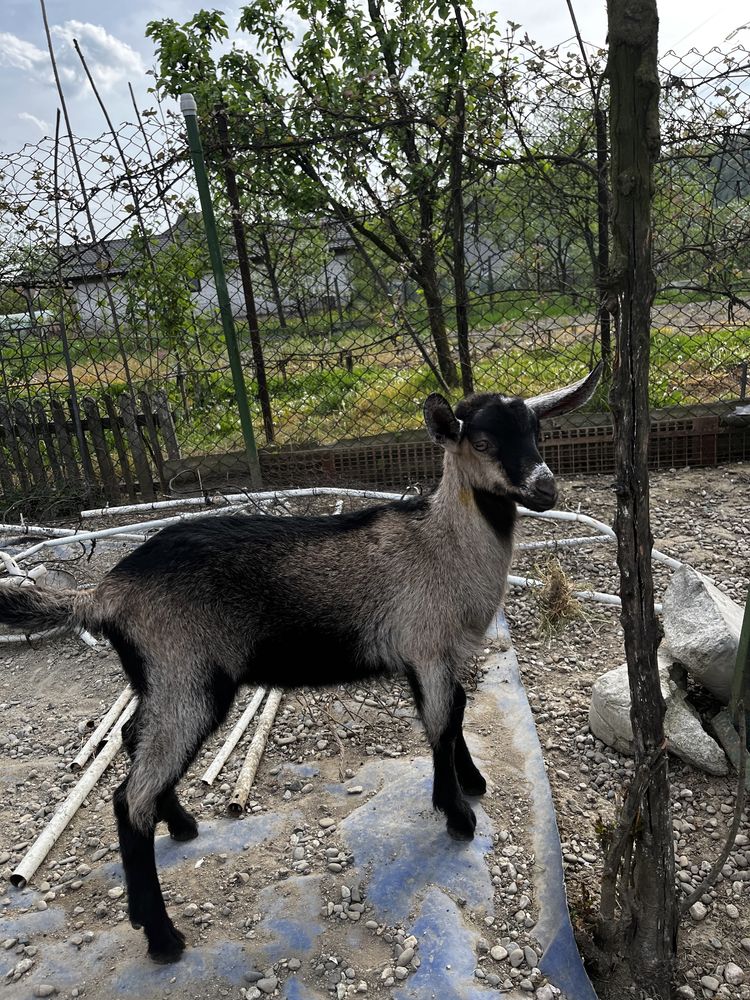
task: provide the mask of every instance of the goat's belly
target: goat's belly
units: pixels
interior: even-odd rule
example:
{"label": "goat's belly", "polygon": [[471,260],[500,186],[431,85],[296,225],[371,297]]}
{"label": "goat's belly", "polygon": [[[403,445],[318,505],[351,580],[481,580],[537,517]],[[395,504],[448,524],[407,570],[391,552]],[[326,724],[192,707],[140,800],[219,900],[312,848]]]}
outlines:
{"label": "goat's belly", "polygon": [[318,687],[357,682],[390,672],[387,663],[372,661],[362,655],[356,636],[325,635],[299,628],[292,628],[261,639],[256,645],[247,664],[245,681],[284,688],[297,687]]}

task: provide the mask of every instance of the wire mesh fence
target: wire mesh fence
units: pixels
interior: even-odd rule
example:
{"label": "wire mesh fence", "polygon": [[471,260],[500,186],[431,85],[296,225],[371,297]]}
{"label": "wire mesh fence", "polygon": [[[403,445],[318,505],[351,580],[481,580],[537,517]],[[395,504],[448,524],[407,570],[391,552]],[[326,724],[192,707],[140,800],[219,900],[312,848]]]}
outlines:
{"label": "wire mesh fence", "polygon": [[[570,56],[509,39],[506,56],[478,89],[454,91],[455,102],[441,114],[435,94],[402,92],[371,121],[353,121],[299,98],[292,112],[202,109],[201,128],[233,315],[265,483],[273,486],[324,483],[399,486],[436,477],[440,459],[421,431],[421,405],[431,390],[456,398],[469,390],[534,394],[582,376],[598,356],[611,363],[614,324],[608,290],[618,262],[610,259],[606,95],[601,52]],[[247,456],[182,118],[144,111],[133,123],[88,141],[61,134],[0,158],[0,488],[4,510],[52,509],[84,499],[152,499],[159,493],[247,484]],[[744,411],[750,343],[750,52],[740,48],[666,56],[662,65],[662,155],[657,170],[653,230],[657,279],[652,345],[653,462],[666,466],[747,457],[750,443]],[[544,447],[561,472],[610,468],[612,441],[604,388],[588,411],[545,429]]]}

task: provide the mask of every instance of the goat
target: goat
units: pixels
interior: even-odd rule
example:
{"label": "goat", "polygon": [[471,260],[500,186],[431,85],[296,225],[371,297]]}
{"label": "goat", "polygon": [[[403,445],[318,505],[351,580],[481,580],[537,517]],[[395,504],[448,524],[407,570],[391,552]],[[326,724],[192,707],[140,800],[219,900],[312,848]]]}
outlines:
{"label": "goat", "polygon": [[466,796],[482,796],[487,783],[470,756],[462,731],[466,695],[459,679],[462,666],[484,634],[504,595],[511,557],[517,503],[538,511],[552,508],[558,496],[555,483],[537,448],[540,418],[576,409],[593,395],[602,367],[569,387],[526,401],[495,394],[472,395],[453,408],[440,394],[429,395],[423,410],[430,438],[444,449],[444,471],[438,488],[428,497],[413,497],[334,517],[212,516],[167,527],[121,560],[92,592],[54,592],[36,588],[0,588],[0,622],[29,631],[63,625],[97,631],[108,637],[141,700],[122,736],[133,766],[113,797],[132,925],[145,928],[150,958],[162,963],[178,960],[186,942],[167,914],[154,862],[155,822],[164,820],[173,839],[186,840],[198,835],[196,820],[181,806],[174,789],[208,736],[224,721],[240,684],[254,683],[286,688],[331,685],[385,675],[407,678],[432,751],[434,767],[433,805],[445,814],[448,833],[456,839],[472,839],[477,821]]}

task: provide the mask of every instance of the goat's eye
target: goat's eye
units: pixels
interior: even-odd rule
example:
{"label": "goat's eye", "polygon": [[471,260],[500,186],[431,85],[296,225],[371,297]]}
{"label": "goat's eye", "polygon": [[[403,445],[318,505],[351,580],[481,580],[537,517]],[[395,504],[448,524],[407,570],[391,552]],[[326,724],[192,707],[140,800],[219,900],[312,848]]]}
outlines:
{"label": "goat's eye", "polygon": [[480,452],[484,452],[488,450],[489,446],[489,442],[483,438],[478,440],[472,441],[472,445],[474,449]]}

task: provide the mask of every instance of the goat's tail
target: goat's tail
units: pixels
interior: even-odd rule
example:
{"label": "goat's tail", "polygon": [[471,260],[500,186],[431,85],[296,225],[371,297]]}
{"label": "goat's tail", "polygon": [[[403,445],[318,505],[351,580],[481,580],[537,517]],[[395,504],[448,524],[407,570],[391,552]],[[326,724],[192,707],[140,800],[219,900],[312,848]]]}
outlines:
{"label": "goat's tail", "polygon": [[93,610],[93,591],[58,591],[35,586],[12,586],[2,585],[0,589],[0,623],[23,631],[28,634],[58,628],[73,630],[95,626]]}

